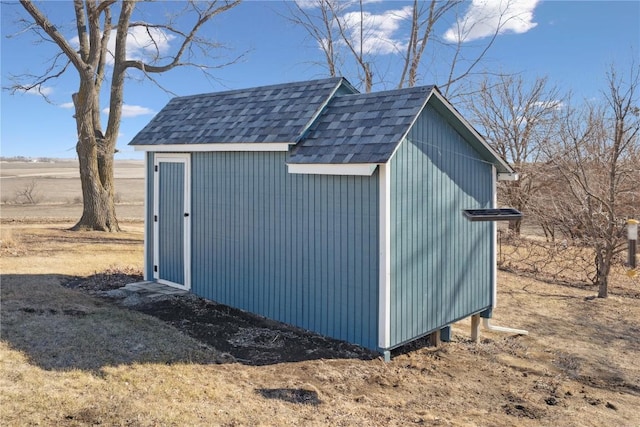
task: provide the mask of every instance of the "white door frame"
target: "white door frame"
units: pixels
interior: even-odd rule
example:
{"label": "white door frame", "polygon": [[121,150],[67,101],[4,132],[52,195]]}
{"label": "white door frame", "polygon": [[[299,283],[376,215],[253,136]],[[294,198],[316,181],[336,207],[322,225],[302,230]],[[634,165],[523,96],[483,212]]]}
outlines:
{"label": "white door frame", "polygon": [[[165,284],[181,289],[189,290],[191,286],[191,181],[190,154],[186,153],[156,153],[154,156],[154,182],[153,213],[154,217],[153,230],[153,264],[154,262],[153,274],[154,278],[157,282]],[[163,279],[159,277],[160,272],[159,263],[160,259],[159,236],[159,222],[154,218],[158,218],[160,205],[159,180],[160,162],[173,163],[182,163],[184,166],[184,192],[183,223],[184,227],[183,231],[184,267],[184,283],[182,284],[172,282]]]}

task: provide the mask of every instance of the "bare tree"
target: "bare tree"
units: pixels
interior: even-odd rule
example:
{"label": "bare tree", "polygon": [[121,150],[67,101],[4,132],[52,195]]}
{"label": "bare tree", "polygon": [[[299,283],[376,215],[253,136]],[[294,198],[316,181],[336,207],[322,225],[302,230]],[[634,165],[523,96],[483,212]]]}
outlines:
{"label": "bare tree", "polygon": [[604,298],[608,296],[609,275],[615,255],[624,250],[625,220],[640,214],[638,199],[640,176],[638,161],[640,157],[640,95],[640,68],[634,64],[629,74],[622,77],[613,66],[607,74],[607,87],[602,104],[589,103],[582,109],[573,110],[562,123],[556,144],[550,144],[547,148],[550,161],[550,173],[554,174],[559,185],[545,188],[542,195],[547,200],[548,212],[565,234],[574,238],[577,243],[590,247],[595,253],[595,275],[592,282],[598,286],[598,297]]}
{"label": "bare tree", "polygon": [[[360,19],[347,19],[346,16],[340,16],[340,8],[336,7],[339,2],[326,2],[331,11],[331,14],[338,29],[341,41],[350,51],[358,66],[359,80],[363,82],[366,93],[371,92],[373,84],[373,71],[371,66],[371,62],[367,59],[367,53],[364,48],[365,36],[365,30],[363,0],[358,0],[359,9],[358,14]],[[353,38],[352,34],[357,34]]]}
{"label": "bare tree", "polygon": [[[358,79],[364,86],[366,92],[370,92],[373,85],[373,72],[368,52],[365,48],[366,34],[369,30],[365,28],[364,15],[364,9],[362,0],[358,0],[358,11],[350,14],[345,12],[350,3],[338,0],[311,0],[302,5],[298,2],[288,5],[290,15],[288,19],[295,24],[303,27],[310,37],[315,41],[322,51],[329,75],[333,77],[342,72],[340,66],[345,55],[354,59],[358,75]],[[346,55],[341,51],[346,49]]]}
{"label": "bare tree", "polygon": [[[339,59],[338,56],[339,50],[336,46],[337,35],[333,23],[335,18],[334,13],[344,4],[331,0],[311,0],[312,8],[303,7],[296,1],[285,3],[289,10],[289,15],[287,18],[293,23],[304,28],[308,34],[321,49],[324,56],[324,64],[326,65],[329,77],[334,77],[338,75],[337,71]],[[313,13],[317,10],[318,14]]]}
{"label": "bare tree", "polygon": [[[528,213],[531,199],[545,182],[540,162],[545,160],[543,148],[557,131],[558,123],[564,101],[564,97],[557,88],[549,85],[547,78],[538,78],[528,85],[521,76],[501,76],[495,79],[486,79],[481,83],[479,90],[466,98],[466,107],[471,113],[472,120],[479,128],[493,148],[519,172],[520,177],[518,181],[500,182],[499,193],[501,203]],[[510,222],[510,227],[516,234],[520,233],[521,220]]]}
{"label": "bare tree", "polygon": [[[366,92],[370,92],[374,85],[385,81],[387,75],[392,73],[397,80],[396,87],[412,87],[419,83],[421,69],[424,65],[425,53],[430,52],[446,65],[447,74],[444,80],[438,83],[445,96],[451,96],[457,83],[472,75],[477,69],[506,23],[516,17],[509,15],[510,1],[505,1],[492,33],[485,37],[481,50],[475,46],[469,51],[467,42],[477,23],[465,22],[458,7],[468,5],[460,0],[414,0],[412,4],[395,11],[395,15],[386,16],[386,19],[400,22],[409,29],[407,41],[380,40],[373,17],[366,9],[365,1],[323,0],[299,0],[289,7],[289,20],[302,27],[321,49],[330,75],[348,74],[354,67],[358,82]],[[455,41],[442,39],[435,34],[436,25],[450,19],[457,23]],[[388,61],[389,70],[383,71],[383,56],[391,54],[394,58]],[[435,55],[436,50],[448,53],[445,55]]]}
{"label": "bare tree", "polygon": [[16,191],[16,200],[18,203],[33,204],[33,205],[38,204],[41,200],[41,194],[37,190],[37,179],[33,179],[26,184],[23,188]]}
{"label": "bare tree", "polygon": [[[494,16],[486,15],[480,20],[461,16],[456,8],[456,24],[452,30],[454,42],[446,45],[453,51],[452,59],[448,62],[448,74],[444,81],[439,85],[444,95],[451,100],[455,95],[455,88],[459,82],[466,80],[473,75],[503,29],[510,21],[522,18],[517,14],[511,14],[510,9],[516,2],[512,0],[505,0],[498,2],[499,7],[497,11],[493,11]],[[485,25],[495,19],[492,31],[486,35],[484,44],[479,47],[479,51],[468,57],[465,47],[470,39],[473,39],[473,35],[479,25]],[[485,75],[494,73],[485,72],[480,73]]]}
{"label": "bare tree", "polygon": [[406,53],[404,56],[403,67],[398,87],[401,88],[405,86],[414,87],[417,81],[418,74],[418,70],[422,61],[422,57],[429,42],[433,34],[435,24],[441,20],[441,18],[455,6],[461,2],[461,0],[452,0],[440,2],[434,0],[430,1],[426,13],[423,3],[419,3],[418,0],[414,0],[411,15],[411,25],[410,38],[407,44]]}
{"label": "bare tree", "polygon": [[[76,150],[78,155],[83,197],[83,214],[73,230],[88,229],[107,231],[119,231],[114,204],[114,186],[113,161],[122,112],[125,80],[128,72],[136,70],[155,83],[153,75],[183,66],[195,66],[205,71],[213,67],[195,62],[203,58],[197,54],[207,55],[220,46],[216,43],[198,36],[199,30],[214,17],[236,6],[240,0],[212,1],[201,3],[192,0],[185,2],[180,16],[170,16],[165,23],[153,23],[131,20],[139,0],[118,1],[114,0],[73,0],[73,6],[78,42],[77,47],[58,30],[59,26],[52,23],[44,12],[30,0],[20,0],[21,4],[33,21],[27,23],[27,29],[33,31],[40,39],[53,42],[59,51],[52,60],[47,70],[40,76],[26,76],[28,81],[17,78],[12,90],[38,90],[46,83],[71,69],[78,73],[79,89],[72,97],[75,109],[75,117],[78,139]],[[127,56],[128,36],[144,35],[149,41],[145,49],[147,56],[143,59],[134,59]],[[107,124],[104,130],[101,121],[100,98],[108,69],[112,71],[109,90],[109,110]],[[178,39],[177,49],[167,52],[165,48],[169,39]],[[120,8],[117,22],[112,22],[112,13]],[[109,42],[114,32],[115,47],[111,50]],[[192,22],[185,26],[187,19]]]}

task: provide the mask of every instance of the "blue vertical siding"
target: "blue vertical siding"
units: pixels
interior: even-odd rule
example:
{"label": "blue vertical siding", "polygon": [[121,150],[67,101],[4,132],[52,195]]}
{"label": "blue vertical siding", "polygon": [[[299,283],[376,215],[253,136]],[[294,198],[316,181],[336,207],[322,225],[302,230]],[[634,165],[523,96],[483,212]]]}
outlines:
{"label": "blue vertical siding", "polygon": [[481,310],[491,305],[493,247],[490,223],[472,222],[465,220],[462,214],[463,209],[491,207],[491,165],[481,159],[471,146],[431,107],[427,105],[404,142],[400,146],[391,161],[391,347],[396,346]]}
{"label": "blue vertical siding", "polygon": [[289,174],[286,169],[286,152],[212,152],[192,153],[192,291],[200,296],[373,349],[377,349],[378,327],[378,280],[379,274],[378,251],[378,172],[371,177],[304,175]]}

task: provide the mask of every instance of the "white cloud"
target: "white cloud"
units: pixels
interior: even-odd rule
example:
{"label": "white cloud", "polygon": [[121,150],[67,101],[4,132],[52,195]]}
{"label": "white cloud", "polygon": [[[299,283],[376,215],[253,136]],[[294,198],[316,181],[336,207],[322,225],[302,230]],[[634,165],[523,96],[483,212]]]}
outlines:
{"label": "white cloud", "polygon": [[[169,50],[171,41],[175,39],[176,37],[159,28],[148,28],[141,26],[130,28],[127,37],[127,50],[126,59],[131,60],[144,60],[149,61],[166,54]],[[114,31],[110,36],[107,48],[110,54],[107,57],[107,64],[112,65],[114,61],[112,56],[115,49],[115,39],[116,35]],[[79,49],[79,38],[76,36],[68,40],[75,49]]]}
{"label": "white cloud", "polygon": [[39,85],[27,90],[23,90],[22,92],[26,94],[32,95],[43,96],[48,96],[52,94],[54,90],[53,87],[50,87]]}
{"label": "white cloud", "polygon": [[[161,56],[165,54],[169,51],[170,43],[176,37],[159,28],[134,27],[129,30],[127,37],[127,59],[144,59],[153,58],[157,55]],[[112,45],[115,49],[115,40]]]}
{"label": "white cloud", "polygon": [[300,8],[305,9],[313,9],[319,6],[319,0],[295,0],[295,2]]}
{"label": "white cloud", "polygon": [[534,106],[539,107],[541,108],[539,109],[552,109],[557,111],[561,110],[565,108],[565,104],[563,101],[559,100],[553,100],[549,101],[539,101],[534,103]]}
{"label": "white cloud", "polygon": [[363,50],[364,54],[392,54],[404,49],[407,43],[400,39],[394,38],[396,32],[400,29],[401,23],[411,17],[411,6],[406,6],[401,9],[389,10],[379,14],[374,14],[367,12],[354,11],[345,13],[340,19],[346,29],[351,42],[354,47],[359,48],[360,42],[360,32],[361,22],[364,32],[363,39]]}
{"label": "white cloud", "polygon": [[[390,54],[397,53],[406,47],[407,41],[396,35],[403,22],[409,20],[412,15],[412,6],[406,6],[399,9],[388,10],[377,14],[360,9],[360,4],[364,5],[383,2],[385,0],[363,0],[359,1],[347,0],[295,0],[298,6],[303,9],[315,9],[323,7],[330,8],[326,2],[333,4],[333,10],[338,16],[349,42],[355,49],[360,50],[360,37],[361,26],[363,31],[362,40],[363,55]],[[333,29],[338,33],[338,24],[333,21]],[[324,39],[319,43],[326,46],[328,40]],[[335,41],[335,43],[345,46],[344,41]]]}
{"label": "white cloud", "polygon": [[68,103],[63,103],[59,105],[59,107],[67,109],[71,109],[74,108],[74,103],[72,102],[66,102]]}
{"label": "white cloud", "polygon": [[445,40],[449,42],[467,42],[492,36],[497,30],[498,34],[511,33],[522,34],[532,29],[538,24],[533,21],[533,13],[540,0],[473,0],[469,6],[464,16],[455,23],[444,34]]}
{"label": "white cloud", "polygon": [[[304,9],[312,9],[320,7],[322,3],[328,1],[326,0],[295,0],[298,6]],[[336,9],[344,9],[344,8],[359,4],[358,0],[327,0],[329,1],[336,5]],[[386,0],[362,0],[362,4],[381,3]]]}
{"label": "white cloud", "polygon": [[[122,109],[122,118],[129,118],[138,116],[155,114],[154,111],[146,107],[134,105],[123,104]],[[101,110],[105,114],[109,114],[110,109],[108,107]]]}
{"label": "white cloud", "polygon": [[[567,105],[561,100],[549,100],[547,101],[538,101],[532,103],[532,107],[537,107],[530,109],[533,111],[529,114],[535,115],[539,115],[542,111],[548,114],[552,111],[562,111]],[[526,114],[520,114],[515,117],[515,123],[520,127],[526,126],[529,120]],[[523,106],[522,110],[526,109]]]}

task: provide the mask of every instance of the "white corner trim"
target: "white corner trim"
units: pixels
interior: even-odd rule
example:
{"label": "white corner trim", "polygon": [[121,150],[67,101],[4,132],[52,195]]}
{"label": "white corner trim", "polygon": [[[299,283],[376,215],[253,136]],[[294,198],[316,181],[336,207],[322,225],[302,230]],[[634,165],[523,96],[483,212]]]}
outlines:
{"label": "white corner trim", "polygon": [[498,181],[515,181],[519,180],[519,174],[517,173],[498,173],[497,176]]}
{"label": "white corner trim", "polygon": [[154,234],[148,232],[149,227],[155,226],[152,224],[148,224],[148,210],[150,209],[149,202],[149,197],[150,197],[148,189],[150,169],[149,168],[149,160],[150,154],[146,153],[144,155],[144,189],[145,187],[144,196],[144,209],[143,250],[143,279],[146,281],[150,281],[153,279],[148,276],[149,266],[150,268],[148,259],[149,253],[149,234]]}
{"label": "white corner trim", "polygon": [[134,145],[134,151],[171,152],[260,152],[283,151],[288,151],[290,145],[294,143],[211,143],[209,144],[192,144],[142,145]]}
{"label": "white corner trim", "polygon": [[191,167],[191,155],[186,153],[185,158],[184,195],[184,212],[190,215],[183,217],[184,225],[183,237],[184,247],[184,283],[183,289],[187,290],[191,290],[191,242],[192,238],[191,227],[192,210],[191,195],[191,182],[192,178]]}
{"label": "white corner trim", "polygon": [[[491,301],[492,309],[495,309],[497,305],[497,272],[498,252],[497,229],[497,221],[490,221],[491,228],[493,249],[492,254],[491,273],[492,299]],[[497,174],[496,166],[492,165],[491,183],[492,193],[491,208],[497,208],[497,182],[496,175],[499,179],[499,174]]]}
{"label": "white corner trim", "polygon": [[391,235],[390,231],[391,213],[391,183],[389,170],[390,163],[379,165],[379,198],[380,200],[379,211],[379,307],[378,344],[379,348],[384,349],[388,349],[390,345],[391,273]]}
{"label": "white corner trim", "polygon": [[287,163],[288,173],[293,174],[304,174],[327,175],[344,175],[367,176],[371,176],[378,164],[368,163],[344,164],[295,164]]}

